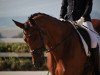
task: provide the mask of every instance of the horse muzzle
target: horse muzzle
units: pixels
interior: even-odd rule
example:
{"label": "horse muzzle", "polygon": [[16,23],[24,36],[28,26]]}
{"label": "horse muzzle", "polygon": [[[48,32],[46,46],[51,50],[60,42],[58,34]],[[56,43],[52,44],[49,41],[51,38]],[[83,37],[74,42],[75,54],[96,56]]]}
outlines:
{"label": "horse muzzle", "polygon": [[35,59],[33,63],[35,69],[38,70],[43,67],[44,61],[45,63],[45,58],[43,57],[38,58],[40,59]]}

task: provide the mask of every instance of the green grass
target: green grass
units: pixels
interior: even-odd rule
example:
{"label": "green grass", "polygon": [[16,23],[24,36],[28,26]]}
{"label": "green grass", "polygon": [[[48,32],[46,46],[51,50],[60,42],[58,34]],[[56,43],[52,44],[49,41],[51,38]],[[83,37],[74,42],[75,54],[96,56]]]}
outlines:
{"label": "green grass", "polygon": [[[30,57],[27,57],[23,58],[25,57],[20,58],[14,57],[0,57],[0,71],[37,71],[38,69],[34,68],[33,63],[32,65],[32,61]],[[45,62],[44,64],[41,68],[40,70],[39,68],[40,71],[44,71],[47,70],[47,69]]]}
{"label": "green grass", "polygon": [[[31,57],[0,57],[0,71],[35,71],[38,69],[34,68],[34,67],[32,63],[32,61]],[[20,53],[24,53],[29,52],[29,48],[27,44],[25,43],[0,43],[0,52],[11,52]],[[46,63],[45,65],[46,61],[40,70],[43,71],[43,70],[47,70]]]}
{"label": "green grass", "polygon": [[29,48],[27,44],[25,43],[0,43],[0,52],[29,52]]}

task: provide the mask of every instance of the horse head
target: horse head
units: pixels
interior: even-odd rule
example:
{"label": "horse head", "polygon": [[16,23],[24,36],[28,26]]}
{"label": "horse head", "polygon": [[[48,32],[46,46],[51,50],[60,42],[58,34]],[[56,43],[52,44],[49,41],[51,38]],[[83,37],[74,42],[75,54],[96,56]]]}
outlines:
{"label": "horse head", "polygon": [[[57,56],[59,57],[61,54],[62,56],[63,50],[59,51],[58,49],[65,43],[63,42],[67,40],[71,37],[74,30],[73,31],[73,26],[69,25],[72,23],[65,21],[67,22],[63,22],[57,19],[46,14],[41,13],[37,13],[32,15],[31,15],[28,20],[24,23],[16,22],[18,21],[13,20],[16,25],[22,29],[23,29],[24,39],[25,41],[29,46],[31,50],[32,51],[30,51],[32,55],[32,61],[34,65],[34,66],[38,68],[42,66],[44,62],[44,51],[47,50],[49,51],[47,52],[51,52],[54,56],[53,52],[54,53],[53,51],[58,51],[57,54],[58,52]],[[47,63],[49,62],[48,60],[49,56],[47,56]]]}
{"label": "horse head", "polygon": [[44,49],[45,51],[44,40],[43,35],[44,35],[42,30],[41,29],[36,23],[34,20],[35,19],[30,18],[27,22],[23,23],[18,22],[14,20],[13,20],[16,25],[22,29],[23,29],[24,40],[29,46],[31,50],[30,51],[32,55],[32,63],[33,63],[35,68],[40,68],[44,63]]}

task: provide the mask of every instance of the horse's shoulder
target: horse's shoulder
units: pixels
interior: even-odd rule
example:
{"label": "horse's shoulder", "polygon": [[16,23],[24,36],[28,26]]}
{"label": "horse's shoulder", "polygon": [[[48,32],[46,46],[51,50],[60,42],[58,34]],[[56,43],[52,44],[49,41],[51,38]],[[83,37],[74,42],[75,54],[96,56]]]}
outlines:
{"label": "horse's shoulder", "polygon": [[100,33],[100,19],[92,19],[92,23],[97,32]]}
{"label": "horse's shoulder", "polygon": [[94,27],[98,27],[99,26],[100,28],[100,19],[92,19],[92,23]]}

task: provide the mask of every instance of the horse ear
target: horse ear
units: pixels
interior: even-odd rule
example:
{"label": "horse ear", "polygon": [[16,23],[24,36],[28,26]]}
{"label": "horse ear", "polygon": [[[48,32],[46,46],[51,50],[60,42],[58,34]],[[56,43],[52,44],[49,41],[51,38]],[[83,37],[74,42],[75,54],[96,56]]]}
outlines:
{"label": "horse ear", "polygon": [[14,20],[12,20],[17,26],[23,29],[25,28],[25,25],[22,23],[18,22]]}

